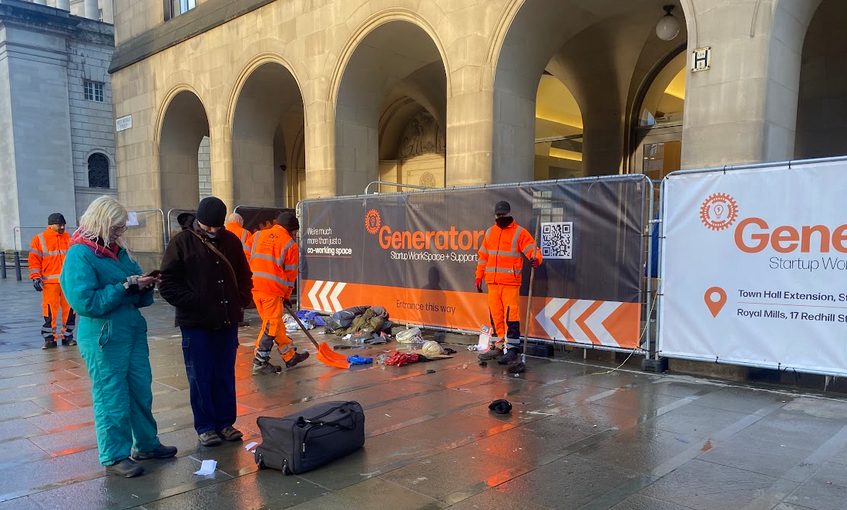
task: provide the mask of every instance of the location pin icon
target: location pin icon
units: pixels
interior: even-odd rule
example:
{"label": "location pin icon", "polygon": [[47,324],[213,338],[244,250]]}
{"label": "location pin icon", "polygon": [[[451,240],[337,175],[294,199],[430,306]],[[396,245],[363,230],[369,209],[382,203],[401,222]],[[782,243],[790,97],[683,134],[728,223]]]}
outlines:
{"label": "location pin icon", "polygon": [[720,312],[726,303],[727,299],[727,295],[724,289],[716,286],[707,289],[704,295],[704,300],[713,317],[717,317]]}

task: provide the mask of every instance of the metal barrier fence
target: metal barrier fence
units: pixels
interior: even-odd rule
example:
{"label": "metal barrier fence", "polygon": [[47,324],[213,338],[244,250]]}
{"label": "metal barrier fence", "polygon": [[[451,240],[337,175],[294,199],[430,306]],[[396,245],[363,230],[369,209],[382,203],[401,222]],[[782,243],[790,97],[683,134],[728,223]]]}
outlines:
{"label": "metal barrier fence", "polygon": [[[301,219],[300,297],[303,308],[331,312],[350,306],[368,304],[386,306],[393,320],[459,332],[476,332],[488,319],[486,298],[474,291],[473,276],[481,236],[493,222],[493,203],[504,199],[510,201],[516,221],[531,232],[541,223],[540,245],[548,252],[536,278],[528,335],[535,340],[571,344],[587,348],[655,354],[655,343],[645,339],[652,338],[648,303],[654,294],[651,281],[646,275],[645,261],[653,257],[649,241],[653,185],[641,174],[417,191],[309,200],[297,204]],[[528,277],[523,278],[522,296],[528,295]],[[523,298],[521,318],[528,302]]]}

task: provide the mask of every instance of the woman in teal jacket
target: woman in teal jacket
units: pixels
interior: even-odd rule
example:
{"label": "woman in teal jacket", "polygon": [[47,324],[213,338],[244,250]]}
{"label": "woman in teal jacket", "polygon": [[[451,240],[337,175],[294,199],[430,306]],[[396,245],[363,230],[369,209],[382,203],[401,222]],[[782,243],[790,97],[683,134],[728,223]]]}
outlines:
{"label": "woman in teal jacket", "polygon": [[100,461],[111,475],[133,477],[142,474],[144,469],[135,460],[173,457],[177,452],[176,448],[162,445],[157,436],[157,425],[152,413],[151,373],[146,321],[138,309],[153,304],[153,289],[157,281],[155,277],[141,276],[141,268],[130,256],[121,237],[126,230],[127,212],[118,202],[109,197],[103,196],[93,201],[80,220],[80,227],[74,235],[62,271],[60,281],[68,301],[78,314],[78,345],[91,379],[94,414]]}

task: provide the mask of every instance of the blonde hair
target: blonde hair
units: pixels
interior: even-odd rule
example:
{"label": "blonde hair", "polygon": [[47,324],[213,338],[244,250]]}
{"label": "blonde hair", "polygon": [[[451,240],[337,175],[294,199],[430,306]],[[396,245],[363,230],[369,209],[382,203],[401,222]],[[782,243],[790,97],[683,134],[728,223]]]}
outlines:
{"label": "blonde hair", "polygon": [[[90,204],[80,219],[78,231],[79,235],[94,242],[100,242],[108,248],[111,244],[109,240],[111,227],[118,224],[126,223],[128,216],[126,209],[114,198],[107,196],[100,196]],[[125,241],[121,235],[114,243],[127,250]]]}

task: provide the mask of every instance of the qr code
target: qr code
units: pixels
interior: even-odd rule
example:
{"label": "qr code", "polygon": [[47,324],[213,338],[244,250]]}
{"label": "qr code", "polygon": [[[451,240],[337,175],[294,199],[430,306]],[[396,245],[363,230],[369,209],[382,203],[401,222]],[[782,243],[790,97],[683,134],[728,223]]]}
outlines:
{"label": "qr code", "polygon": [[552,222],[550,223],[542,223],[541,228],[541,240],[542,256],[547,259],[572,259],[573,235],[573,222]]}

